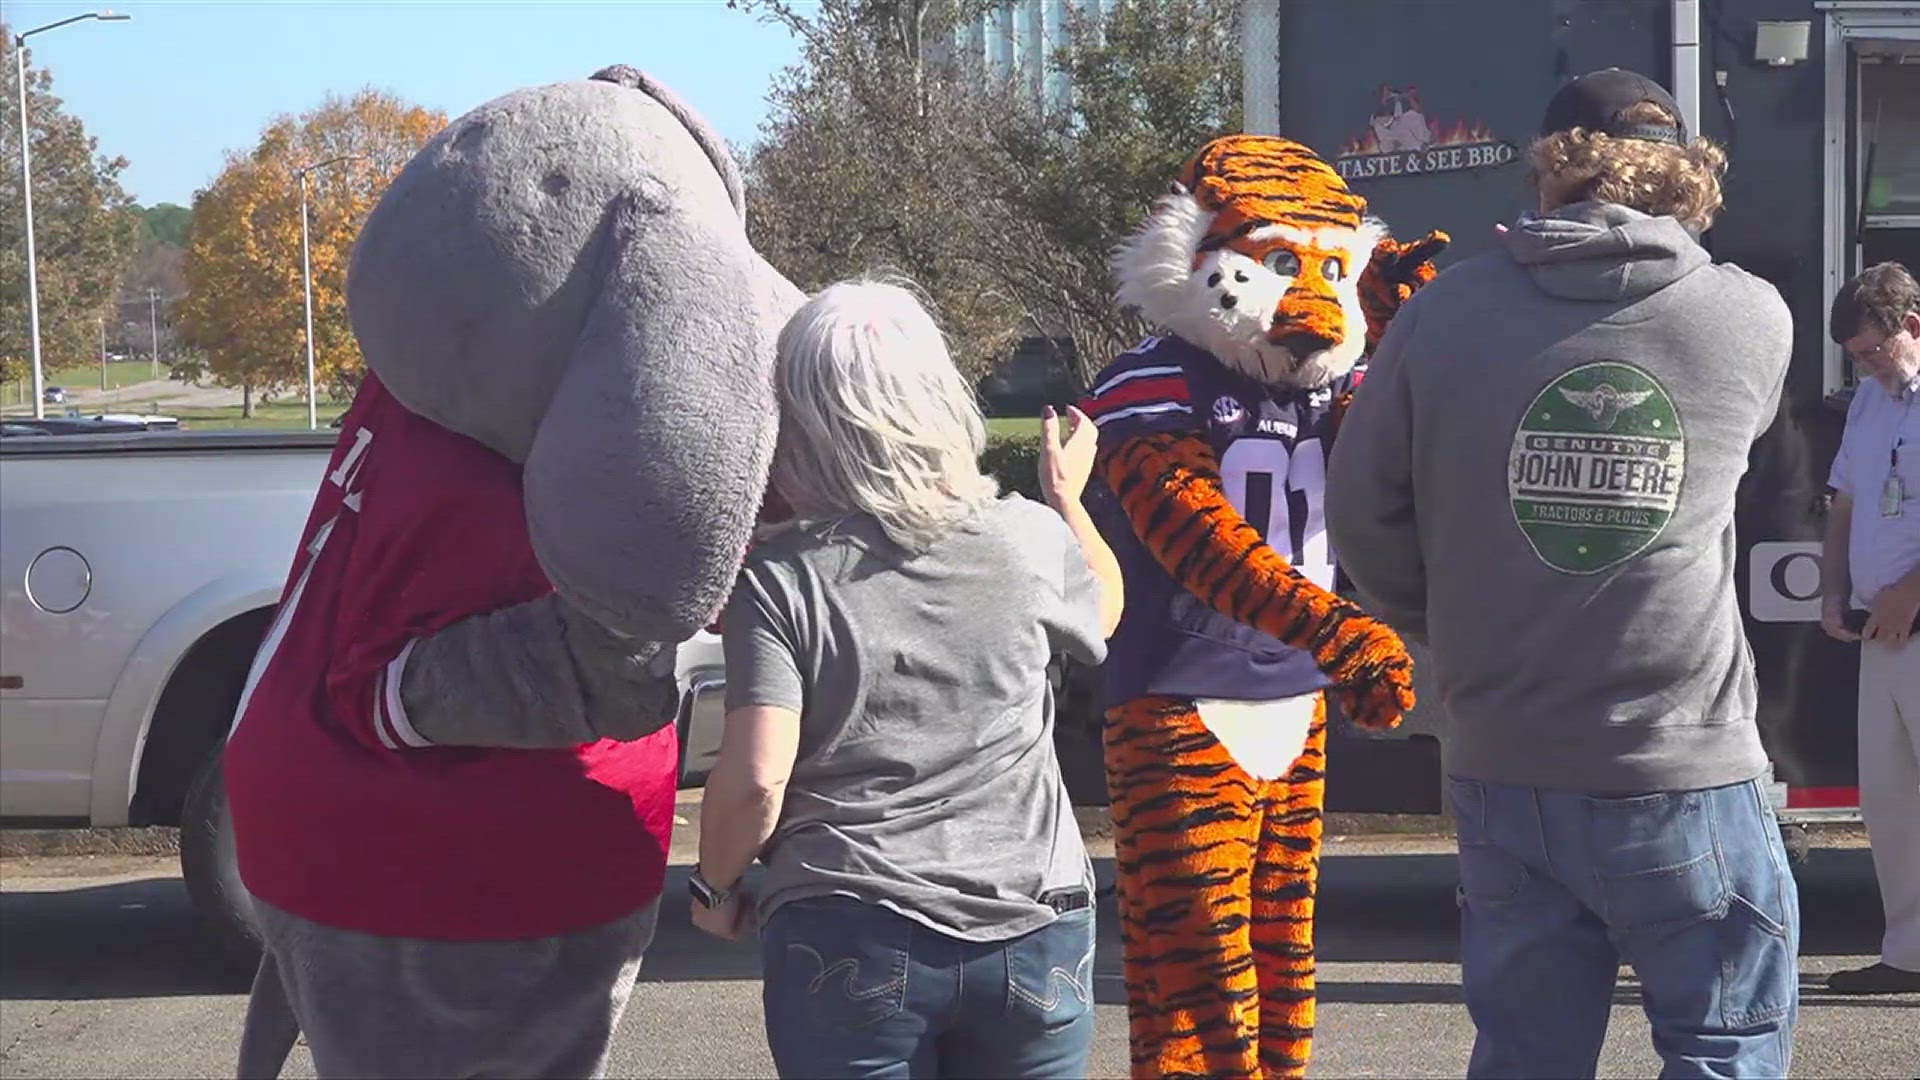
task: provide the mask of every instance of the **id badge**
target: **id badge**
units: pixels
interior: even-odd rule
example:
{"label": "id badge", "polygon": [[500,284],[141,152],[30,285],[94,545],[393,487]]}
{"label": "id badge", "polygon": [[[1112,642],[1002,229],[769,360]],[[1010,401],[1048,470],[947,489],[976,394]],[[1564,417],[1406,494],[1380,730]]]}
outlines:
{"label": "id badge", "polygon": [[1883,485],[1880,502],[1880,513],[1883,518],[1898,518],[1902,516],[1902,505],[1905,496],[1904,485],[1901,477],[1898,473],[1890,471]]}

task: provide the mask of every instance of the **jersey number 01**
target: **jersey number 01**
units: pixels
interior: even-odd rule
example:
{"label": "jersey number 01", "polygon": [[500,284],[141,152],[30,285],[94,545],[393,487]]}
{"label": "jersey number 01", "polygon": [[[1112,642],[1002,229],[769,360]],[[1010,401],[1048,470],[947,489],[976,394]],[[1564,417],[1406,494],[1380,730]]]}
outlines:
{"label": "jersey number 01", "polygon": [[1333,588],[1334,558],[1326,535],[1323,509],[1326,480],[1325,446],[1317,436],[1301,439],[1291,447],[1279,438],[1250,437],[1234,440],[1221,459],[1222,485],[1229,501],[1257,531],[1305,577],[1324,588]]}

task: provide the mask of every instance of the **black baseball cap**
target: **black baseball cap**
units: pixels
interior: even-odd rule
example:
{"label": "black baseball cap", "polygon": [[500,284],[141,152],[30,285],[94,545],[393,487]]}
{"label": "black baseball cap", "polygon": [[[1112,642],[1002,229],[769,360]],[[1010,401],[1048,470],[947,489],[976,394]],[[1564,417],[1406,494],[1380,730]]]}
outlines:
{"label": "black baseball cap", "polygon": [[[1541,130],[1542,137],[1577,127],[1621,138],[1632,138],[1683,146],[1689,144],[1680,109],[1666,89],[1647,77],[1621,68],[1609,68],[1582,75],[1561,87],[1548,104]],[[1672,125],[1628,122],[1620,118],[1625,111],[1642,102],[1649,102],[1659,106],[1676,119]]]}

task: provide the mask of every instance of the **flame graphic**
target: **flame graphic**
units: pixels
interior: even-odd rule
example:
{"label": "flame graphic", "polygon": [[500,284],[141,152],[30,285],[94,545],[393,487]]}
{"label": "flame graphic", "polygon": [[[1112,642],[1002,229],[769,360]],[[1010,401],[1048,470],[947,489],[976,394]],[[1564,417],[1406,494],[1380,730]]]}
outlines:
{"label": "flame graphic", "polygon": [[[1491,129],[1480,118],[1470,122],[1460,117],[1449,127],[1440,120],[1429,120],[1427,125],[1432,138],[1424,148],[1436,148],[1498,141]],[[1374,132],[1369,128],[1362,136],[1349,140],[1342,148],[1338,156],[1342,157],[1383,153]]]}

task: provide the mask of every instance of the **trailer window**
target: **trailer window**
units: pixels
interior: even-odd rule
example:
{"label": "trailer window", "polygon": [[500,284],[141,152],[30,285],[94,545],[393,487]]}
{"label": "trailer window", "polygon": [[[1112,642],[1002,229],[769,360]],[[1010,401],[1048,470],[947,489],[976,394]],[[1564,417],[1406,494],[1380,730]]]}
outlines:
{"label": "trailer window", "polygon": [[1864,202],[1870,225],[1895,222],[1874,222],[1873,217],[1920,217],[1920,50],[1903,54],[1862,56],[1860,71],[1860,117],[1865,144],[1860,148],[1863,155],[1873,146]]}

